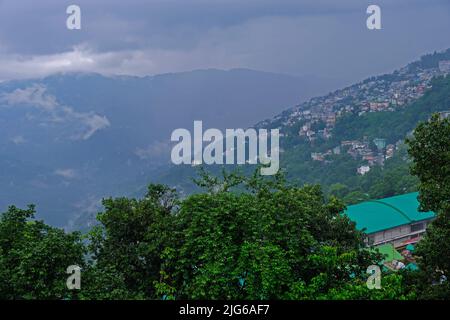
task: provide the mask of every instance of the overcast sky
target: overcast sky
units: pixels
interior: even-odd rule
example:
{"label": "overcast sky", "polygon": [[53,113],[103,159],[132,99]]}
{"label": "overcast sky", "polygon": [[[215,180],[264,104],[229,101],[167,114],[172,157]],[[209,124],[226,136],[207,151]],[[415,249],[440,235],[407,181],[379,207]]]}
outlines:
{"label": "overcast sky", "polygon": [[[246,68],[291,74],[335,78],[344,83],[356,81],[370,75],[391,71],[426,53],[450,47],[450,0],[211,0],[38,0],[0,0],[0,80],[41,76],[64,71],[91,71],[109,74],[149,75],[207,68]],[[366,28],[366,10],[369,4],[378,4],[382,10],[382,30],[371,31]],[[80,5],[82,13],[82,30],[66,30],[66,7],[71,4]]]}

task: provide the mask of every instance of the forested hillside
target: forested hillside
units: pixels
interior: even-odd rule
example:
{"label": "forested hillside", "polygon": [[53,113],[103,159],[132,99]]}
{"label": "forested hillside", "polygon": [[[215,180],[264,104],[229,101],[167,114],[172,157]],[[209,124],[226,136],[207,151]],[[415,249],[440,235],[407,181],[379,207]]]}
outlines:
{"label": "forested hillside", "polygon": [[[368,113],[359,116],[353,113],[349,113],[337,119],[332,138],[328,140],[319,140],[312,144],[300,138],[286,139],[282,145],[285,151],[281,158],[282,162],[282,167],[286,169],[288,177],[302,183],[317,183],[322,185],[327,192],[341,196],[350,203],[369,198],[380,198],[413,191],[416,189],[417,180],[409,174],[409,160],[402,142],[412,131],[420,121],[426,120],[435,112],[446,111],[450,109],[450,77],[442,77],[432,80],[432,87],[419,99],[408,106],[399,110]],[[340,144],[340,141],[364,139],[371,141],[378,138],[386,139],[386,144],[397,144],[397,149],[393,157],[385,161],[383,166],[376,165],[366,174],[362,176],[357,174],[356,167],[368,163],[362,159],[355,159],[348,154],[333,154],[326,157],[326,161],[315,161],[310,158],[311,153],[326,150]]]}

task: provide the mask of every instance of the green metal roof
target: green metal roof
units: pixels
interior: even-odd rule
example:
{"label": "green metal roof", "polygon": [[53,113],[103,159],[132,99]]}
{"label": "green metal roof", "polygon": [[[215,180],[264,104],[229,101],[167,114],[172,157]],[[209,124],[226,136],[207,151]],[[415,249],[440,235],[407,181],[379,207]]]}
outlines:
{"label": "green metal roof", "polygon": [[383,262],[390,262],[394,260],[402,260],[404,259],[402,255],[396,250],[392,244],[386,244],[379,246],[375,247],[384,257]]}
{"label": "green metal roof", "polygon": [[365,228],[365,232],[369,234],[372,233],[397,227],[403,225],[432,218],[436,215],[432,212],[418,212],[419,203],[417,198],[418,194],[417,192],[377,200],[373,200],[354,205],[348,206],[345,213],[350,219],[356,223],[357,229],[361,230]]}

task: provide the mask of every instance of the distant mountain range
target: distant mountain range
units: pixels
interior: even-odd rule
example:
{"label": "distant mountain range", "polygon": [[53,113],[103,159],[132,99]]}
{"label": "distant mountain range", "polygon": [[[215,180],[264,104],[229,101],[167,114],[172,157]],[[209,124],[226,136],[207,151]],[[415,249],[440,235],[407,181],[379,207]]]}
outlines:
{"label": "distant mountain range", "polygon": [[8,205],[23,206],[30,203],[37,204],[38,217],[58,226],[70,226],[77,216],[96,212],[101,197],[131,194],[147,183],[149,179],[160,175],[167,166],[170,155],[170,133],[177,128],[191,128],[194,120],[202,120],[206,126],[220,129],[246,127],[251,126],[256,120],[271,117],[297,102],[328,91],[336,85],[332,81],[310,77],[305,78],[243,69],[224,71],[212,69],[144,77],[117,76],[113,77],[81,73],[60,74],[40,79],[4,82],[0,86],[0,211],[5,210]]}

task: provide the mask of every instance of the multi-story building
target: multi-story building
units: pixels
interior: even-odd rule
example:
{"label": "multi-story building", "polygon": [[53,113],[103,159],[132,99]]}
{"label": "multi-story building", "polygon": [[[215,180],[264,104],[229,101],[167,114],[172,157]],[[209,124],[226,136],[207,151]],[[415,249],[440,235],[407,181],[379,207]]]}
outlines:
{"label": "multi-story building", "polygon": [[391,243],[397,248],[406,246],[406,244],[418,242],[421,238],[430,222],[435,218],[435,212],[422,212],[418,211],[419,203],[417,199],[418,193],[411,193],[398,196],[376,200],[367,201],[359,204],[348,206],[345,213],[356,225],[357,229],[364,231],[367,235],[367,243],[371,246],[375,246],[387,243]]}
{"label": "multi-story building", "polygon": [[450,72],[450,61],[448,60],[443,60],[445,61],[440,61],[439,64],[439,70],[442,72],[446,73]]}

